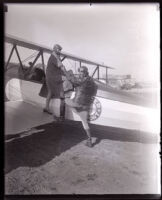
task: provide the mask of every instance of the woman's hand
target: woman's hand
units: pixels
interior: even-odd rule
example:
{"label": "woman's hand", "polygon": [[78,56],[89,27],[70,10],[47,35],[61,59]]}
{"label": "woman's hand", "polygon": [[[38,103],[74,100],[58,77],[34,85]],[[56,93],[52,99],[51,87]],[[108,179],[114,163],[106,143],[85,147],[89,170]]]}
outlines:
{"label": "woman's hand", "polygon": [[57,58],[55,59],[59,59],[59,58],[55,51],[53,51],[52,54],[53,55]]}
{"label": "woman's hand", "polygon": [[61,62],[60,57],[54,50],[52,53],[53,56],[54,54],[54,56],[57,60],[57,62]]}
{"label": "woman's hand", "polygon": [[55,51],[53,51],[52,53],[53,57],[54,55],[57,61],[57,67],[60,68],[63,66],[63,65],[58,54],[57,55]]}

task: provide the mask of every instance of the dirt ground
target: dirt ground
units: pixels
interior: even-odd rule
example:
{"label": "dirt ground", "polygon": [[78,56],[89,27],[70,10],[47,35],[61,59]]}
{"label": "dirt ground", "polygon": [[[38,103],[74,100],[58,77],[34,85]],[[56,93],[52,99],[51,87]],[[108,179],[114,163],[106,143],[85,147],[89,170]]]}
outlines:
{"label": "dirt ground", "polygon": [[108,128],[92,125],[91,127],[93,134],[93,148],[89,148],[84,145],[86,136],[82,127],[81,123],[77,122],[73,123],[68,122],[63,125],[61,124],[52,123],[36,127],[36,130],[42,131],[29,134],[9,135],[5,138],[5,194],[158,194],[158,180],[160,177],[158,170],[159,165],[158,161],[159,155],[158,150],[157,136],[145,133],[123,129],[108,127]]}

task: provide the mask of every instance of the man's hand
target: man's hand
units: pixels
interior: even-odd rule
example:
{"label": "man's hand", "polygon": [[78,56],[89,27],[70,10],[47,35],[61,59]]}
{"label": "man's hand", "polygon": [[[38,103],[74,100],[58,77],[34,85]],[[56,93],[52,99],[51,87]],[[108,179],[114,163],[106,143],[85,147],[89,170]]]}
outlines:
{"label": "man's hand", "polygon": [[65,66],[63,65],[62,64],[61,69],[63,72],[66,72]]}

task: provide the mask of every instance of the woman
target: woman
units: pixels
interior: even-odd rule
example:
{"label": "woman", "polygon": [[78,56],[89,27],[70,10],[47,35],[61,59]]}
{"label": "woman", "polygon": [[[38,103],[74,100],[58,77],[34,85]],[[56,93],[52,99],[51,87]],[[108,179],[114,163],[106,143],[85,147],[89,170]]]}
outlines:
{"label": "woman", "polygon": [[46,100],[46,107],[44,108],[44,112],[46,112],[50,114],[52,114],[52,113],[49,108],[49,106],[51,98],[61,98],[64,96],[63,87],[63,82],[62,77],[63,73],[61,69],[62,63],[60,59],[60,53],[62,49],[63,48],[59,45],[57,44],[55,45],[54,46],[53,51],[49,59],[47,64],[46,75],[46,82],[48,90],[48,92]]}

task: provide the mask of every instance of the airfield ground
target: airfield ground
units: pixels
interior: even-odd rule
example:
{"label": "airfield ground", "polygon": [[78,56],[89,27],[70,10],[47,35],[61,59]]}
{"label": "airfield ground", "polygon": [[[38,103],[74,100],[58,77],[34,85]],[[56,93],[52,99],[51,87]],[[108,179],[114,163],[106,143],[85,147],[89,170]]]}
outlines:
{"label": "airfield ground", "polygon": [[85,134],[83,129],[81,123],[68,121],[64,124],[51,123],[36,127],[36,130],[43,130],[37,133],[29,134],[6,135],[5,140],[5,194],[154,194],[158,193],[158,180],[159,176],[158,167],[158,146],[157,137],[149,133],[145,133],[123,129],[109,127],[104,130],[99,128],[94,125],[91,126],[93,133],[93,148],[89,148],[84,145],[85,141]]}

